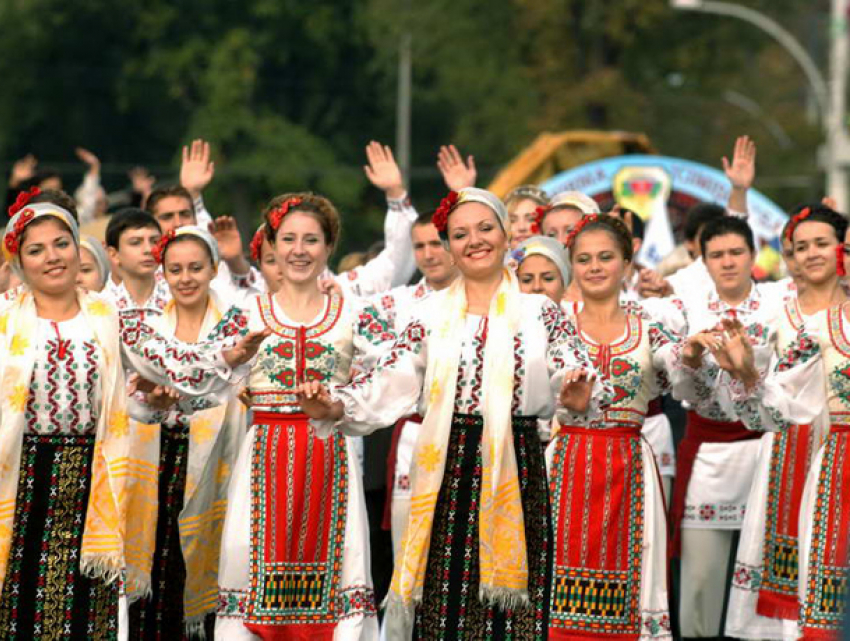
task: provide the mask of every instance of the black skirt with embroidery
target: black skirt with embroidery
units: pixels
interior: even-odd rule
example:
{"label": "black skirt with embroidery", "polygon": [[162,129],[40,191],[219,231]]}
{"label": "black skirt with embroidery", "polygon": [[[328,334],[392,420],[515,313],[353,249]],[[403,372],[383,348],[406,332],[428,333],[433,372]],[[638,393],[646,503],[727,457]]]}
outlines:
{"label": "black skirt with embroidery", "polygon": [[481,495],[481,444],[483,421],[482,416],[454,414],[444,474],[435,513],[423,592],[423,601],[417,609],[414,635],[416,639],[483,641],[507,639],[518,641],[538,641],[547,637],[552,535],[545,460],[535,417],[514,417],[512,425],[525,527],[529,570],[529,586],[530,606],[515,610],[502,610],[479,601],[479,518],[478,507]]}
{"label": "black skirt with embroidery", "polygon": [[111,640],[117,638],[118,586],[82,576],[80,572],[80,554],[91,481],[91,471],[95,440],[94,435],[52,435],[24,434],[22,456],[9,560],[0,601],[0,639],[12,641],[85,640]]}

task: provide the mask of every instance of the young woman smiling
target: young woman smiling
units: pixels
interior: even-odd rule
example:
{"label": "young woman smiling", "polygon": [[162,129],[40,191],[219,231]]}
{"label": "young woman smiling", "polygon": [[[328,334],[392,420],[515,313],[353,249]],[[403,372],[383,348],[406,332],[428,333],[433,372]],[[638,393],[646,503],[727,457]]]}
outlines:
{"label": "young woman smiling", "polygon": [[[301,406],[326,429],[336,421],[341,429],[361,434],[393,423],[415,405],[424,419],[413,455],[411,511],[391,587],[385,621],[386,639],[506,639],[545,639],[548,618],[551,536],[545,466],[536,419],[550,417],[558,406],[564,417],[594,412],[605,399],[573,330],[558,306],[542,296],[521,294],[515,275],[503,266],[509,243],[507,211],[498,197],[481,189],[465,188],[445,198],[432,219],[461,274],[448,288],[434,293],[418,308],[390,352],[371,370],[330,393],[319,383],[301,387]],[[592,402],[591,388],[598,387]]]}
{"label": "young woman smiling", "polygon": [[377,620],[369,564],[369,538],[361,474],[352,439],[337,432],[326,439],[318,438],[303,411],[295,388],[310,380],[337,387],[349,381],[353,370],[373,364],[381,343],[395,336],[371,307],[336,292],[323,293],[318,281],[340,236],[339,212],[326,198],[308,193],[292,193],[273,198],[264,212],[267,244],[259,258],[271,251],[281,280],[277,291],[253,298],[247,310],[249,328],[270,332],[248,372],[247,389],[254,417],[236,462],[229,491],[222,544],[216,636],[224,639],[291,638],[371,640],[377,638]]}
{"label": "young woman smiling", "polygon": [[[652,450],[641,437],[641,429],[651,399],[670,391],[679,399],[695,397],[694,379],[701,374],[681,367],[682,340],[634,308],[621,305],[622,286],[633,251],[631,235],[620,218],[590,214],[577,223],[568,239],[570,263],[583,302],[575,317],[579,335],[601,375],[614,391],[614,399],[601,415],[582,420],[560,421],[548,449],[555,540],[549,639],[598,638],[667,638],[671,637],[667,590],[666,538],[664,504]],[[683,350],[687,355],[695,348],[690,342]],[[605,597],[616,593],[616,600]]]}

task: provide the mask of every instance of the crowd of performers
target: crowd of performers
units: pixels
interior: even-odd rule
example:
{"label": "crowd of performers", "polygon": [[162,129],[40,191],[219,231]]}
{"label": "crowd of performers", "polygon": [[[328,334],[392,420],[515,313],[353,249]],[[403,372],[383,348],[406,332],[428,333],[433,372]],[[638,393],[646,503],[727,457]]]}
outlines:
{"label": "crowd of performers", "polygon": [[[838,638],[846,607],[850,498],[850,320],[844,276],[850,264],[847,220],[825,201],[793,209],[781,237],[788,279],[756,284],[751,277],[757,248],[747,220],[746,194],[755,174],[755,145],[742,137],[725,169],[732,185],[728,207],[700,204],[688,214],[686,237],[694,262],[669,277],[636,266],[642,222],[628,210],[601,213],[595,200],[575,191],[550,196],[534,186],[519,187],[503,201],[474,184],[474,167],[443,147],[439,164],[450,190],[434,213],[416,213],[389,149],[374,142],[367,147],[367,178],[387,196],[384,250],[363,266],[335,276],[327,269],[343,225],[334,203],[312,192],[283,194],[270,200],[246,256],[233,219],[209,217],[200,195],[179,186],[154,189],[144,210],[129,208],[111,216],[104,243],[80,236],[74,200],[55,190],[21,192],[1,243],[11,277],[0,314],[0,639],[515,639],[656,639],[727,636],[751,639]],[[390,521],[395,570],[384,603],[375,602],[361,454],[362,436],[392,428]],[[687,408],[687,428],[676,453],[662,397]],[[670,567],[678,567],[678,599],[671,601]],[[417,266],[422,280],[408,284]]]}

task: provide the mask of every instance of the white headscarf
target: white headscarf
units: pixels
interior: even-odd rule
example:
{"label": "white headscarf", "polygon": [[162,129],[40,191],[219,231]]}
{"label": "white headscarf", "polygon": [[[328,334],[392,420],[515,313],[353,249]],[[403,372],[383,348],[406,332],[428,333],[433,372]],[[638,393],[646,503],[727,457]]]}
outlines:
{"label": "white headscarf", "polygon": [[5,258],[19,279],[24,280],[20,257],[20,246],[23,233],[27,226],[37,219],[46,216],[51,216],[60,220],[69,228],[75,243],[79,248],[80,242],[79,227],[73,215],[65,209],[53,203],[45,202],[34,204],[27,204],[12,217],[6,227],[3,238],[2,250]]}
{"label": "white headscarf", "polygon": [[518,246],[512,253],[512,257],[516,260],[518,265],[521,265],[524,260],[530,256],[535,255],[541,255],[553,262],[558,269],[562,278],[565,287],[569,284],[571,277],[571,270],[567,261],[566,251],[559,241],[553,238],[538,235],[530,237]]}

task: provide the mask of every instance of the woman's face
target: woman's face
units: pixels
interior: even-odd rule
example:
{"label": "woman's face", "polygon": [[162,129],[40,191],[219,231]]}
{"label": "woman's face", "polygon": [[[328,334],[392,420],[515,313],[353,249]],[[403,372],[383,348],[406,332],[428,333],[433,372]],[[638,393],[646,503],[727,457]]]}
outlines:
{"label": "woman's face", "polygon": [[80,252],[68,227],[60,221],[52,217],[46,217],[32,223],[26,228],[20,251],[21,267],[25,280],[34,291],[54,295],[74,290],[80,263]]}
{"label": "woman's face", "polygon": [[536,222],[536,210],[539,205],[533,200],[526,198],[517,202],[509,213],[509,217],[511,233],[510,243],[511,249],[515,248],[524,241],[533,235],[532,225]]}
{"label": "woman's face", "polygon": [[601,229],[594,229],[582,233],[576,238],[571,253],[571,257],[574,279],[577,283],[583,298],[600,300],[612,297],[619,297],[625,275],[629,262],[625,260],[621,247],[615,240],[611,233]]}
{"label": "woman's face", "polygon": [[102,290],[105,284],[101,277],[95,257],[87,248],[81,246],[80,251],[80,265],[76,280],[76,284],[88,291],[99,292]]}
{"label": "woman's face", "polygon": [[555,209],[546,215],[541,224],[542,234],[556,239],[563,245],[566,246],[567,238],[576,223],[582,219],[583,215],[581,211],[571,207]]}
{"label": "woman's face", "polygon": [[172,241],[166,249],[163,265],[163,272],[176,304],[180,307],[195,307],[206,304],[209,294],[210,284],[216,273],[210,254],[202,240],[187,239],[187,240]]}
{"label": "woman's face", "polygon": [[521,291],[528,293],[542,294],[559,304],[564,297],[565,287],[559,268],[549,259],[537,253],[524,259],[517,270],[517,274]]}
{"label": "woman's face", "polygon": [[494,212],[488,207],[478,202],[469,202],[460,204],[449,216],[447,232],[450,252],[458,268],[465,278],[472,280],[487,280],[502,270],[508,243],[507,237]]}
{"label": "woman's face", "polygon": [[331,249],[327,243],[319,222],[310,214],[296,210],[286,215],[277,231],[274,250],[275,260],[282,274],[282,281],[297,284],[315,281],[326,268]]}
{"label": "woman's face", "polygon": [[836,276],[837,256],[836,252],[838,243],[834,227],[824,222],[804,220],[795,227],[793,234],[793,241],[794,257],[806,282],[815,285],[823,284]]}
{"label": "woman's face", "polygon": [[280,288],[283,277],[280,269],[277,265],[274,248],[265,236],[262,243],[261,256],[259,263],[260,271],[269,292],[276,293]]}

